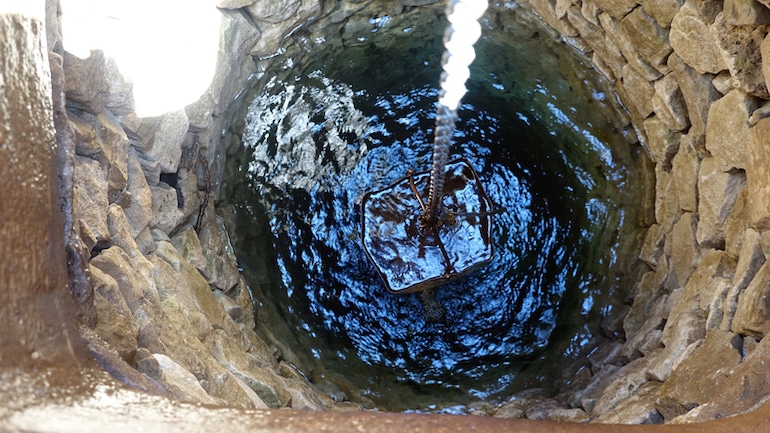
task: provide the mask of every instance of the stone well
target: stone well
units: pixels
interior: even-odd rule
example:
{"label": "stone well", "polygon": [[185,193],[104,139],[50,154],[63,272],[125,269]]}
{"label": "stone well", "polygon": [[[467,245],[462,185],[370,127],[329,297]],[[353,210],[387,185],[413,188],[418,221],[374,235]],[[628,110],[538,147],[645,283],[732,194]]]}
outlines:
{"label": "stone well", "polygon": [[[236,408],[251,416],[260,413],[291,426],[284,416],[258,410],[285,408],[358,413],[321,415],[317,421],[349,426],[366,419],[361,406],[319,389],[255,331],[254,305],[231,248],[227,209],[219,208],[228,150],[221,139],[227,110],[260,62],[282,52],[302,29],[319,22],[342,22],[372,2],[288,0],[279,3],[222,1],[217,5],[224,14],[216,78],[199,102],[155,118],[140,118],[135,113],[130,81],[123,77],[114,61],[97,51],[84,60],[67,53],[59,32],[57,2],[47,1],[45,22],[10,14],[0,15],[2,42],[0,81],[0,148],[8,165],[3,171],[2,240],[4,261],[1,317],[13,325],[0,334],[3,393],[11,397],[0,418],[12,430],[51,430],[33,422],[36,399],[18,396],[21,390],[38,389],[43,406],[61,389],[88,396],[96,391],[76,385],[82,371],[106,371],[120,383],[162,399],[132,402],[140,407],[167,401]],[[651,182],[648,187],[649,215],[639,257],[645,270],[633,284],[633,297],[615,342],[598,347],[579,368],[571,385],[549,392],[526,392],[477,411],[498,418],[633,424],[652,423],[689,424],[749,413],[727,421],[707,423],[714,431],[748,431],[766,418],[768,329],[770,322],[767,300],[770,214],[770,134],[768,79],[770,3],[754,0],[660,0],[656,1],[534,0],[493,4],[493,10],[539,23],[586,59],[612,86],[625,112],[629,142],[644,149]],[[435,1],[381,1],[382,10],[397,14]],[[510,426],[538,431],[542,424],[478,421],[488,429]],[[75,374],[73,381],[47,379],[40,385],[45,370]],[[69,293],[62,283],[65,259],[69,273]],[[202,416],[216,420],[217,411],[201,410]]]}

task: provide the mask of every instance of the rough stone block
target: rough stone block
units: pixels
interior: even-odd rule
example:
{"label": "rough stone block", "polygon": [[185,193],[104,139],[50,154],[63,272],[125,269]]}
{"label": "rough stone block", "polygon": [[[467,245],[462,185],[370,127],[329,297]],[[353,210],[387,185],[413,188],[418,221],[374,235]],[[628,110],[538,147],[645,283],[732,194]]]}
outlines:
{"label": "rough stone block", "polygon": [[738,88],[748,94],[770,100],[770,94],[766,85],[761,65],[762,63],[761,46],[768,32],[767,26],[729,26],[725,21],[724,17],[721,13],[711,26],[712,32],[715,36],[718,49],[731,75],[737,82]]}
{"label": "rough stone block", "polygon": [[643,8],[640,7],[635,9],[620,21],[620,28],[631,42],[635,49],[646,63],[660,71],[665,70],[665,63],[672,49],[668,41],[668,31],[659,25],[652,16],[648,15]]}
{"label": "rough stone block", "polygon": [[738,302],[731,328],[733,332],[744,335],[752,336],[762,339],[770,330],[770,266],[769,262],[765,261],[754,276],[744,291],[739,295]]}
{"label": "rough stone block", "polygon": [[733,168],[743,169],[747,167],[749,158],[748,151],[750,140],[748,118],[757,106],[757,100],[738,90],[734,90],[715,102],[709,108],[706,132],[706,148],[719,164],[721,170],[727,171]]}
{"label": "rough stone block", "polygon": [[698,207],[699,219],[697,233],[698,242],[701,246],[721,249],[725,247],[724,230],[724,224],[734,207],[739,193],[746,185],[746,173],[741,170],[722,171],[715,158],[706,158],[701,163],[698,188],[699,192],[699,202]]}
{"label": "rough stone block", "polygon": [[770,117],[759,121],[749,132],[748,165],[746,169],[749,199],[748,206],[751,225],[761,229],[770,229]]}
{"label": "rough stone block", "polygon": [[682,135],[671,130],[666,122],[661,116],[655,115],[644,120],[643,125],[647,134],[648,143],[655,162],[665,171],[670,171],[673,157],[678,153]]}
{"label": "rough stone block", "polygon": [[221,400],[209,396],[192,373],[167,356],[162,354],[153,354],[148,357],[141,359],[137,362],[137,370],[145,374],[158,382],[173,395],[176,400],[187,403],[216,405],[221,404]]}
{"label": "rough stone block", "polygon": [[657,403],[657,409],[669,419],[686,412],[693,407],[712,400],[713,396],[720,393],[730,383],[729,372],[736,367],[741,360],[740,353],[731,345],[736,334],[715,329],[707,334],[703,343],[689,356],[680,363],[660,389],[661,398]]}
{"label": "rough stone block", "polygon": [[760,51],[762,70],[765,82],[765,87],[770,89],[770,34],[765,37],[760,45]]}
{"label": "rough stone block", "polygon": [[108,110],[117,115],[123,115],[135,112],[135,102],[133,92],[133,83],[122,75],[115,60],[111,58],[106,58],[105,67],[109,88],[109,95],[107,99],[106,106]]}
{"label": "rough stone block", "polygon": [[602,424],[655,424],[663,422],[663,418],[656,408],[656,403],[658,399],[660,384],[659,382],[647,382],[640,387],[634,395],[623,401],[610,411],[594,419],[592,422]]}
{"label": "rough stone block", "polygon": [[678,151],[671,161],[671,173],[673,178],[673,182],[677,185],[676,191],[680,208],[682,211],[691,212],[696,212],[697,208],[698,194],[697,190],[698,182],[698,173],[700,165],[700,158],[693,137],[689,134],[682,137],[680,142]]}
{"label": "rough stone block", "polygon": [[137,339],[139,327],[120,292],[119,286],[115,279],[103,272],[99,268],[91,267],[90,272],[95,294],[94,300],[97,313],[97,323],[94,332],[116,350],[123,360],[129,359],[135,352],[138,346]]}
{"label": "rough stone block", "polygon": [[641,119],[645,119],[653,112],[652,99],[655,94],[655,90],[652,84],[635,70],[635,69],[626,63],[622,70],[623,85],[628,96],[626,104],[630,109],[636,111],[635,115]]}
{"label": "rough stone block", "polygon": [[747,228],[744,232],[739,256],[729,290],[724,296],[724,300],[721,304],[721,311],[710,311],[709,315],[715,319],[721,317],[719,325],[720,329],[725,330],[731,330],[732,324],[741,295],[751,282],[762,265],[765,263],[766,259],[761,247],[760,238],[760,234],[753,229]]}
{"label": "rough stone block", "polygon": [[163,182],[159,182],[157,186],[150,186],[152,194],[152,220],[150,225],[151,229],[158,229],[169,234],[182,223],[184,216],[178,205],[177,193],[176,189]]}
{"label": "rough stone block", "polygon": [[601,10],[606,12],[616,20],[620,20],[634,8],[637,4],[637,0],[594,0],[593,3]]}
{"label": "rough stone block", "polygon": [[770,10],[755,0],[724,0],[724,11],[726,22],[733,26],[764,24],[770,24]]}
{"label": "rough stone block", "polygon": [[655,168],[657,182],[656,185],[655,212],[656,222],[668,232],[678,220],[681,214],[681,207],[678,202],[677,186],[674,182],[674,177],[658,164]]}
{"label": "rough stone block", "polygon": [[664,28],[669,28],[674,17],[684,3],[684,0],[641,0],[641,3],[646,13],[655,18],[658,25]]}
{"label": "rough stone block", "polygon": [[696,240],[696,228],[698,225],[698,217],[695,213],[685,212],[674,226],[666,246],[668,255],[671,259],[671,264],[678,283],[680,285],[684,285],[688,280],[700,258],[700,252]]}
{"label": "rough stone block", "polygon": [[[605,32],[607,38],[615,44],[629,64],[636,69],[639,74],[649,81],[654,81],[664,74],[650,65],[644,60],[636,49],[633,41],[621,28],[621,24],[606,13],[599,14],[600,23]],[[665,71],[669,68],[665,65]]]}
{"label": "rough stone block", "polygon": [[138,237],[140,233],[148,227],[152,219],[152,192],[147,182],[137,155],[135,150],[131,148],[128,154],[128,175],[127,190],[131,197],[131,201],[129,205],[124,207],[124,211],[129,224],[134,238]]}
{"label": "rough stone block", "polygon": [[669,74],[654,83],[655,94],[652,100],[653,108],[656,114],[666,125],[666,127],[672,131],[685,131],[690,125],[687,108],[684,101],[678,82],[674,74]]}
{"label": "rough stone block", "polygon": [[78,108],[94,114],[103,113],[109,98],[110,86],[104,53],[100,50],[92,50],[88,58],[81,59],[65,50],[63,66],[66,78],[64,89],[68,102]]}
{"label": "rough stone block", "polygon": [[695,1],[688,0],[674,17],[672,21],[669,37],[669,41],[674,51],[685,63],[702,74],[708,73],[715,74],[728,68],[722,56],[716,42],[714,31],[717,29],[711,27],[708,18],[703,16]]}
{"label": "rough stone block", "polygon": [[111,204],[123,198],[127,184],[128,174],[128,151],[130,144],[128,138],[114,115],[107,110],[95,116],[89,113],[80,113],[81,120],[92,127],[97,137],[94,146],[98,145],[101,149],[94,154],[93,158],[101,162],[107,170],[108,192],[108,198]]}
{"label": "rough stone block", "polygon": [[146,144],[144,148],[139,149],[145,159],[157,163],[161,173],[177,173],[182,153],[182,146],[189,127],[189,123],[185,110],[173,111],[156,118],[143,119],[141,128]]}
{"label": "rough stone block", "polygon": [[711,76],[700,74],[683,62],[679,56],[673,53],[669,56],[668,64],[677,80],[686,106],[689,122],[691,126],[689,130],[689,134],[699,135],[705,133],[708,110],[712,102],[719,99],[721,95],[713,85]]}
{"label": "rough stone block", "polygon": [[107,225],[107,213],[109,205],[107,190],[107,172],[98,161],[85,157],[75,156],[75,163],[73,175],[75,206],[79,224],[79,233],[87,249],[91,251],[97,246],[106,246],[110,239],[109,231]]}

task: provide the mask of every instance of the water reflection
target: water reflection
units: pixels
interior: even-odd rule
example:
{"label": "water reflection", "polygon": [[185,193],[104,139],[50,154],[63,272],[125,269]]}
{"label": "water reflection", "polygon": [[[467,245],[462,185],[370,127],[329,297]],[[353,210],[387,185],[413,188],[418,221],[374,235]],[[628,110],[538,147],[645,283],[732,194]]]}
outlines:
{"label": "water reflection", "polygon": [[[264,328],[273,333],[278,320],[290,328],[295,363],[301,363],[302,353],[324,362],[314,365],[297,365],[312,377],[347,385],[346,390],[390,410],[436,408],[507,393],[515,387],[548,383],[563,355],[575,356],[596,338],[600,320],[617,287],[608,269],[615,260],[617,238],[623,218],[620,184],[626,181],[625,167],[613,149],[617,142],[598,112],[586,113],[596,97],[591,89],[586,100],[568,99],[574,89],[558,79],[534,78],[526,70],[511,79],[509,57],[501,56],[500,47],[481,42],[478,63],[468,84],[470,91],[460,108],[452,157],[466,157],[477,171],[492,202],[509,210],[495,217],[495,259],[480,271],[439,289],[436,298],[446,307],[446,323],[427,323],[418,297],[388,294],[360,244],[360,201],[366,192],[382,189],[404,176],[409,169],[424,170],[430,166],[439,66],[421,60],[432,56],[421,49],[416,59],[408,48],[382,81],[367,73],[385,51],[367,46],[359,59],[332,56],[314,65],[296,66],[293,74],[265,72],[248,97],[242,129],[234,129],[244,143],[234,195],[238,225],[235,240],[246,277],[260,290],[257,297],[277,311]],[[429,43],[440,57],[440,34]],[[531,367],[544,359],[549,359],[548,367]]]}

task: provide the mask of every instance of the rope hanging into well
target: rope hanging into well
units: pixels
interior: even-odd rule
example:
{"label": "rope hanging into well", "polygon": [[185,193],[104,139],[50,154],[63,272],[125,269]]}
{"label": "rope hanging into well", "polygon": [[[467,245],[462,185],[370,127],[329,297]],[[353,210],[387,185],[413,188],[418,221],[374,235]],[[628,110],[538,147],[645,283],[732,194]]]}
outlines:
{"label": "rope hanging into well", "polygon": [[449,0],[447,7],[447,18],[450,24],[445,33],[444,42],[446,50],[442,59],[442,72],[434,138],[433,160],[432,164],[427,212],[423,217],[427,222],[435,221],[439,218],[444,189],[445,173],[460,100],[466,92],[465,83],[471,74],[468,67],[475,58],[473,45],[481,35],[481,27],[478,21],[488,7],[488,0]]}

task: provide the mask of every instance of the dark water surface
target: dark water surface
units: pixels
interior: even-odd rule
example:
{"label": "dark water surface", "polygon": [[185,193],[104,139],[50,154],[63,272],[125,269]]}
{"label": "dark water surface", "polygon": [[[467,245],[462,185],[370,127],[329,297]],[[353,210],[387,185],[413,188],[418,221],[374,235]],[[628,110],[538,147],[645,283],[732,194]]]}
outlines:
{"label": "dark water surface", "polygon": [[234,159],[232,200],[236,215],[235,244],[243,271],[261,305],[257,307],[258,329],[282,349],[284,358],[334,395],[392,410],[458,410],[475,399],[494,399],[529,386],[550,386],[568,360],[585,355],[604,333],[600,321],[622,305],[631,283],[624,283],[624,255],[637,219],[620,197],[637,198],[627,165],[635,152],[621,135],[615,119],[609,118],[601,80],[582,76],[580,60],[559,60],[560,55],[537,34],[511,41],[492,31],[477,46],[479,52],[459,115],[451,158],[466,157],[479,175],[491,200],[508,211],[495,216],[493,262],[471,275],[437,289],[436,298],[447,309],[444,323],[427,323],[418,295],[390,295],[364,253],[360,239],[361,197],[367,192],[381,189],[403,177],[409,169],[424,170],[430,166],[441,52],[440,31],[409,40],[407,27],[395,33],[403,36],[393,50],[377,44],[375,31],[345,49],[325,52],[318,42],[316,60],[299,64],[286,59],[256,78],[254,87],[243,99],[241,118],[231,130],[243,144]]}

